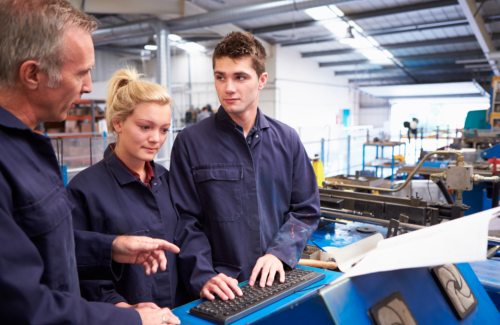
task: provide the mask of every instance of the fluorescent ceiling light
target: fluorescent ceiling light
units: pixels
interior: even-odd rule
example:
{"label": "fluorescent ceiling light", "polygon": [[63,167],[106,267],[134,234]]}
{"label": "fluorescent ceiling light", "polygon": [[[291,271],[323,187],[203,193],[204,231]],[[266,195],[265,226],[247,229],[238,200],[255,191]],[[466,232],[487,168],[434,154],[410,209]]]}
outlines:
{"label": "fluorescent ceiling light", "polygon": [[179,41],[183,38],[178,35],[174,34],[169,34],[168,38],[172,41],[177,42],[175,41]]}
{"label": "fluorescent ceiling light", "polygon": [[149,50],[157,50],[157,45],[153,45],[147,44],[149,45],[146,45],[145,44],[144,49]]}
{"label": "fluorescent ceiling light", "polygon": [[346,22],[342,21],[338,21],[336,22],[328,23],[324,25],[324,27],[331,31],[334,35],[339,36],[344,36],[346,33],[347,28],[349,28],[349,26]]}
{"label": "fluorescent ceiling light", "polygon": [[369,42],[375,46],[380,46],[380,45],[373,37],[369,36],[365,38],[369,41]]}
{"label": "fluorescent ceiling light", "polygon": [[329,7],[331,11],[332,10],[338,17],[343,17],[344,15],[344,14],[338,7],[334,5],[330,5]]}
{"label": "fluorescent ceiling light", "polygon": [[459,82],[445,83],[423,84],[401,85],[379,86],[359,87],[360,90],[375,97],[400,97],[433,96],[442,96],[471,94],[482,95],[488,98],[489,94],[480,89],[476,82],[470,82]]}
{"label": "fluorescent ceiling light", "polygon": [[361,53],[364,56],[370,60],[374,61],[381,60],[388,60],[387,56],[381,51],[380,50],[375,48],[371,48],[371,49],[362,50]]}
{"label": "fluorescent ceiling light", "polygon": [[394,55],[390,52],[389,51],[384,49],[384,50],[381,51],[389,58],[394,58]]}
{"label": "fluorescent ceiling light", "polygon": [[189,42],[185,43],[182,43],[176,44],[176,46],[188,52],[202,52],[206,51],[206,48],[203,46],[194,42]]}
{"label": "fluorescent ceiling light", "polygon": [[408,105],[420,105],[425,104],[438,105],[455,104],[459,105],[470,104],[476,104],[473,110],[479,110],[488,109],[490,106],[490,99],[486,97],[479,97],[471,96],[469,97],[445,97],[419,98],[415,97],[409,98],[399,98],[389,99],[390,104],[393,105],[401,104]]}
{"label": "fluorescent ceiling light", "polygon": [[323,7],[318,7],[307,9],[306,8],[305,13],[315,20],[321,20],[330,19],[338,17],[331,9],[325,6],[321,6]]}
{"label": "fluorescent ceiling light", "polygon": [[373,46],[367,39],[360,37],[356,38],[348,38],[340,39],[339,42],[343,44],[346,44],[352,47],[357,49],[362,48],[373,48]]}

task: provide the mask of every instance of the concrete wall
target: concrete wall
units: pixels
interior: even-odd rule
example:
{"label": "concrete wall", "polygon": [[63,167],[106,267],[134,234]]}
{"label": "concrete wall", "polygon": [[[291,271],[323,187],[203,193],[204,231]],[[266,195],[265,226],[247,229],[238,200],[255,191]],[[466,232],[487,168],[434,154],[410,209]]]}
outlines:
{"label": "concrete wall", "polygon": [[[332,70],[319,68],[318,63],[310,59],[303,59],[299,52],[287,47],[271,46],[268,51],[267,71],[268,75],[268,82],[265,88],[260,92],[259,107],[267,115],[282,121],[296,129],[304,142],[311,141],[318,141],[322,138],[335,138],[341,135],[342,110],[350,108],[352,125],[365,124],[358,123],[359,99],[359,94],[349,88],[347,78],[335,77]],[[216,110],[220,104],[214,87],[211,54],[195,53],[187,54],[173,47],[171,59],[171,74],[172,94],[174,102],[174,126],[179,127],[184,126],[183,120],[186,112],[189,108],[200,108],[209,103]],[[146,80],[156,81],[156,60],[140,61],[136,59],[127,59],[112,53],[96,51],[96,69],[92,72],[93,80],[98,87],[103,87],[115,71],[126,66],[132,66],[145,75]]]}
{"label": "concrete wall", "polygon": [[319,68],[318,63],[309,59],[303,59],[299,52],[289,48],[277,46],[276,51],[276,118],[293,127],[298,131],[303,141],[316,141],[322,138],[327,138],[330,129],[330,137],[335,137],[340,129],[342,109],[353,109],[353,91],[349,90],[347,78],[335,77],[331,70]]}
{"label": "concrete wall", "polygon": [[384,123],[386,124],[390,121],[391,117],[391,107],[382,107],[378,108],[374,107],[372,108],[361,108],[359,116],[359,125],[371,125],[376,128],[384,127]]}

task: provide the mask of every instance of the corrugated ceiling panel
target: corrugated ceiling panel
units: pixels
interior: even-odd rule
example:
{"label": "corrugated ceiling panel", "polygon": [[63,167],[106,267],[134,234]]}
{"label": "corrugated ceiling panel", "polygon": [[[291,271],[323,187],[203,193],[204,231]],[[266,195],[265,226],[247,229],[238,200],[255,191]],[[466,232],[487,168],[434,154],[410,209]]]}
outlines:
{"label": "corrugated ceiling panel", "polygon": [[458,53],[466,51],[480,50],[480,46],[476,43],[472,43],[468,43],[446,44],[440,45],[426,46],[411,48],[393,49],[390,51],[394,56],[399,57],[418,55],[455,52]]}
{"label": "corrugated ceiling panel", "polygon": [[294,11],[296,12],[291,12],[270,16],[254,19],[242,21],[237,23],[240,27],[247,29],[265,26],[296,22],[312,20],[310,19],[312,18],[303,11]]}
{"label": "corrugated ceiling panel", "polygon": [[367,60],[367,58],[360,53],[351,53],[349,54],[333,55],[327,56],[313,57],[309,59],[311,59],[318,62],[335,62],[352,61],[363,60]]}
{"label": "corrugated ceiling panel", "polygon": [[382,44],[390,44],[412,42],[456,37],[469,36],[473,35],[473,33],[469,26],[460,26],[456,27],[449,27],[437,29],[427,30],[414,31],[401,33],[389,34],[385,35],[373,36],[373,38]]}
{"label": "corrugated ceiling panel", "polygon": [[354,1],[350,3],[347,3],[339,5],[338,8],[345,12],[347,14],[351,13],[364,12],[364,11],[381,9],[414,4],[426,2],[430,2],[433,0],[372,0],[368,1]]}
{"label": "corrugated ceiling panel", "polygon": [[350,49],[352,48],[347,45],[343,44],[336,41],[331,41],[333,42],[326,42],[309,44],[296,46],[293,46],[293,49],[302,53],[311,52],[324,51],[329,50],[333,50]]}
{"label": "corrugated ceiling panel", "polygon": [[436,8],[424,10],[408,12],[378,17],[356,20],[356,23],[366,30],[373,30],[398,27],[413,24],[419,24],[461,19],[465,18],[459,6],[448,6],[446,7]]}
{"label": "corrugated ceiling panel", "polygon": [[[381,69],[384,67],[383,66],[376,64],[360,64],[356,65],[347,65],[335,67],[322,67],[322,69],[326,69],[336,71],[347,71],[358,70],[377,69]],[[393,67],[395,66],[391,66],[389,67]]]}
{"label": "corrugated ceiling panel", "polygon": [[393,34],[374,36],[372,37],[376,40],[381,44],[390,44],[412,42],[430,40],[448,38],[453,38],[473,35],[473,33],[469,26],[458,26],[454,27],[450,27],[435,29],[427,30],[415,31]]}

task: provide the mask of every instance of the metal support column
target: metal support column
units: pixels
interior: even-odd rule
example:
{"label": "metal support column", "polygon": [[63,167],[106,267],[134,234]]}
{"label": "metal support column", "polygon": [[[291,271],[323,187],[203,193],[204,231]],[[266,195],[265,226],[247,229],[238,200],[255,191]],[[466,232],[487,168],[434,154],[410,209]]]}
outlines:
{"label": "metal support column", "polygon": [[394,150],[395,146],[392,146],[392,151],[391,168],[391,185],[394,181],[394,164],[395,166]]}
{"label": "metal support column", "polygon": [[325,163],[324,154],[325,150],[324,149],[324,145],[325,141],[323,137],[321,140],[321,160],[323,164]]}
{"label": "metal support column", "polygon": [[96,123],[95,116],[95,104],[93,100],[91,100],[91,113],[92,121],[91,128],[93,135],[92,133],[92,137],[95,137],[95,131],[96,133],[95,126],[95,121]]}
{"label": "metal support column", "polygon": [[[171,81],[171,69],[170,55],[169,32],[166,25],[162,22],[155,22],[153,26],[156,32],[157,56],[157,83],[158,83],[168,89],[170,96],[172,96]],[[171,125],[168,132],[168,155],[170,156],[173,144],[173,131],[175,118],[173,106],[171,109]]]}
{"label": "metal support column", "polygon": [[366,146],[364,144],[363,146],[363,158],[362,163],[363,167],[362,165],[362,170],[365,170],[365,150]]}
{"label": "metal support column", "polygon": [[349,134],[347,140],[348,140],[347,153],[347,175],[350,175],[350,155],[351,141],[351,137]]}
{"label": "metal support column", "polygon": [[423,147],[424,133],[424,129],[422,126],[421,131],[421,152],[423,151]]}

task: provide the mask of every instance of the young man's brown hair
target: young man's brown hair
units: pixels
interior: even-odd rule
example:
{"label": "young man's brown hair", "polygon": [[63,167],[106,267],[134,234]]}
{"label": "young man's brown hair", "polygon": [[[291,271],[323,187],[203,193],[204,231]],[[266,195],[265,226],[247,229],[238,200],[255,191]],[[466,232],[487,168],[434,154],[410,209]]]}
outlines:
{"label": "young man's brown hair", "polygon": [[245,33],[233,31],[227,35],[219,42],[215,48],[212,59],[213,63],[213,68],[215,68],[215,60],[225,57],[228,57],[232,59],[237,59],[242,57],[249,56],[252,58],[252,66],[256,72],[259,78],[266,70],[266,57],[267,57],[265,49],[259,41],[250,33]]}

